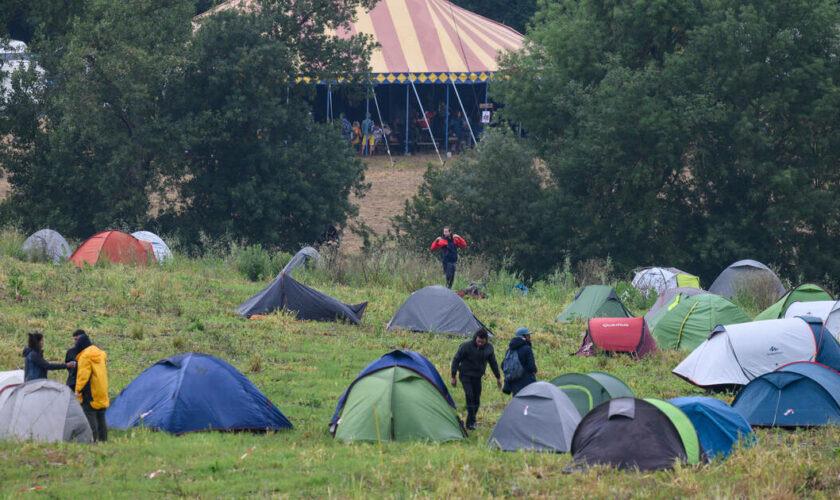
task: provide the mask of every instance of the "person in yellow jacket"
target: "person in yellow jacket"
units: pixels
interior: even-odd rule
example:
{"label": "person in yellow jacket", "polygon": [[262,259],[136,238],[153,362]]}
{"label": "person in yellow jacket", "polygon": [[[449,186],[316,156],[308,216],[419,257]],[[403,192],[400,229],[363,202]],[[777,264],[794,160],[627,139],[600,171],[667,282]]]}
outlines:
{"label": "person in yellow jacket", "polygon": [[94,345],[86,334],[82,333],[77,339],[75,346],[76,352],[76,379],[75,392],[91,427],[95,441],[107,441],[107,429],[105,413],[110,403],[108,395],[108,380],[106,364],[107,354]]}

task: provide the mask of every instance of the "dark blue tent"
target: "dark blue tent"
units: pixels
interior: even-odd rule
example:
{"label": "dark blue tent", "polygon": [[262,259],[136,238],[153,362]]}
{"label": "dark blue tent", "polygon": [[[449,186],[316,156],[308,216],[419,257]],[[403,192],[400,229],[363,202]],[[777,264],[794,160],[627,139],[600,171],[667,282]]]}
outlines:
{"label": "dark blue tent", "polygon": [[840,373],[818,363],[808,362],[795,362],[780,367],[773,372],[758,377],[745,386],[736,397],[732,406],[741,413],[751,425],[760,426],[803,427],[807,426],[840,425]]}
{"label": "dark blue tent", "polygon": [[384,355],[364,368],[347,388],[342,395],[332,418],[330,424],[336,423],[349,391],[355,382],[367,375],[376,371],[391,367],[398,366],[414,371],[426,379],[436,387],[442,394],[453,408],[456,408],[455,404],[437,370],[431,362],[417,352],[406,350],[395,350]]}
{"label": "dark blue tent", "polygon": [[819,318],[804,316],[799,317],[808,323],[814,333],[816,345],[816,362],[830,367],[834,370],[840,370],[840,345],[830,331],[824,327],[823,321]]}
{"label": "dark blue tent", "polygon": [[291,428],[293,424],[245,376],[228,363],[209,355],[194,353],[174,355],[158,362],[144,371],[123,390],[107,411],[106,418],[109,427],[124,429],[137,426],[143,426],[176,434],[208,430],[244,430],[261,431]]}
{"label": "dark blue tent", "polygon": [[669,402],[681,409],[688,417],[695,428],[701,445],[707,457],[712,458],[716,456],[726,457],[730,454],[734,445],[741,440],[746,444],[751,444],[755,438],[750,426],[744,417],[727,404],[717,399],[706,397],[679,397],[668,400]]}

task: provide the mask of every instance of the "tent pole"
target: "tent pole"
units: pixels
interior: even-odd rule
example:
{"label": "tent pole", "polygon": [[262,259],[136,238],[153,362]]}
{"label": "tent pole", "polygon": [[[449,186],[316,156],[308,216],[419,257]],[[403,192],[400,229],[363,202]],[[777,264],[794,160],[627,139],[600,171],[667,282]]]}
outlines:
{"label": "tent pole", "polygon": [[287,91],[286,102],[287,106],[289,104],[290,94],[290,87],[287,86]]}
{"label": "tent pole", "polygon": [[448,138],[449,136],[449,113],[450,111],[449,106],[450,94],[448,86],[446,88],[446,106],[445,129],[445,134],[444,147],[445,151],[449,152]]}
{"label": "tent pole", "polygon": [[425,112],[417,90],[413,80],[410,80],[412,88],[416,97],[428,131],[434,147],[437,154],[439,158],[441,165],[445,165],[442,159],[439,151],[427,116]]}
{"label": "tent pole", "polygon": [[409,87],[406,83],[406,104],[405,137],[405,155],[408,156],[409,150],[409,99],[410,101],[409,92]]}
{"label": "tent pole", "polygon": [[469,118],[466,113],[464,106],[457,89],[454,79],[452,79],[452,84],[455,91],[456,96],[458,100],[464,117],[467,123],[470,134],[475,146],[477,142],[471,126]]}
{"label": "tent pole", "polygon": [[330,123],[332,122],[331,117],[331,83],[328,83],[327,91],[326,96],[326,121]]}
{"label": "tent pole", "polygon": [[371,87],[372,92],[377,113],[380,121],[380,126],[383,130],[383,136],[386,147],[386,150],[388,154],[390,164],[393,168],[394,164],[390,151],[390,148],[388,142],[388,137],[384,133],[384,124],[381,113],[380,108],[378,104],[378,100],[375,91],[375,87]]}
{"label": "tent pole", "polygon": [[[369,149],[367,145],[368,141],[367,131],[362,130],[362,138],[363,142],[362,147],[362,156],[369,156]],[[369,114],[370,89],[368,85],[366,96],[366,108],[365,119],[369,121],[370,112]]]}

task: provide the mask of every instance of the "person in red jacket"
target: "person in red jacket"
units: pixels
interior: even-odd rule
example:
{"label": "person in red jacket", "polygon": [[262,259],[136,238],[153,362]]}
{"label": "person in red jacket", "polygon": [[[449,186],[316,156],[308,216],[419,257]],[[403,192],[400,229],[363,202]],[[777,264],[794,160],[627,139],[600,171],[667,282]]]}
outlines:
{"label": "person in red jacket", "polygon": [[441,249],[441,259],[444,273],[446,277],[446,286],[451,289],[454,279],[458,257],[458,248],[462,248],[468,246],[463,238],[456,234],[452,234],[450,227],[446,226],[443,230],[443,236],[435,239],[431,246],[432,251]]}

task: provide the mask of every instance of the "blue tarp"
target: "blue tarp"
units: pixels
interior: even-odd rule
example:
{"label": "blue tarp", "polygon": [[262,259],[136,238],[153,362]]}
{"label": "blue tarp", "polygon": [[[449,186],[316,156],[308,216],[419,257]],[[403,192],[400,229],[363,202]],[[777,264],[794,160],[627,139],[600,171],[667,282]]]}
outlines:
{"label": "blue tarp", "polygon": [[259,431],[291,428],[293,424],[245,376],[228,363],[209,355],[194,353],[186,353],[173,356],[160,361],[143,372],[124,389],[106,412],[106,419],[109,427],[124,429],[137,426],[143,426],[176,434],[207,430],[250,430]]}
{"label": "blue tarp", "polygon": [[733,402],[733,407],[743,415],[751,425],[792,427],[807,426],[840,425],[840,374],[825,366],[811,362],[795,362],[780,367],[775,371],[756,378],[743,388]]}
{"label": "blue tarp", "polygon": [[408,350],[395,350],[384,355],[364,368],[347,388],[341,396],[335,412],[330,422],[331,424],[337,422],[340,413],[350,389],[357,381],[370,373],[394,366],[399,366],[413,370],[425,378],[435,386],[442,394],[453,408],[456,408],[454,401],[448,391],[443,381],[434,365],[423,356],[416,352]]}
{"label": "blue tarp", "polygon": [[741,440],[746,444],[752,444],[755,438],[750,425],[741,414],[725,403],[717,399],[706,397],[679,397],[668,400],[669,402],[680,408],[688,417],[695,428],[701,445],[707,457],[712,458],[717,456],[726,457],[731,453],[733,446]]}

